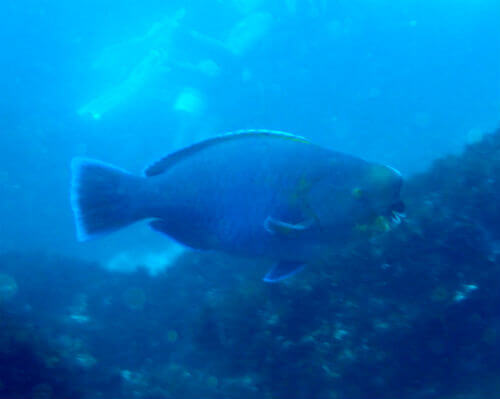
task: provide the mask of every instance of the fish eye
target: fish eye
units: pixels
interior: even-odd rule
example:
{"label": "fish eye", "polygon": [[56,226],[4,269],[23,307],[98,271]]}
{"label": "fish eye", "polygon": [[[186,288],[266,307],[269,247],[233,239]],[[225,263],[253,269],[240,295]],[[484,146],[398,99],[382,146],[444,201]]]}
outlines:
{"label": "fish eye", "polygon": [[392,205],[391,210],[399,213],[403,213],[405,210],[405,204],[400,200]]}

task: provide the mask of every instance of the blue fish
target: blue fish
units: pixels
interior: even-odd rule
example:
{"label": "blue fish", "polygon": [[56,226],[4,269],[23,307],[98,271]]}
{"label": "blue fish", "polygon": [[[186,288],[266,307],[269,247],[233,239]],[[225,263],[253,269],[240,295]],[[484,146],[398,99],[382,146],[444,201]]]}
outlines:
{"label": "blue fish", "polygon": [[294,274],[307,264],[364,233],[388,229],[391,220],[398,223],[404,206],[399,196],[403,178],[395,169],[321,147],[302,137],[282,132],[263,130],[248,130],[229,134],[206,140],[170,154],[148,167],[142,176],[136,176],[116,167],[95,160],[80,158],[73,158],[71,197],[78,240],[83,241],[117,230],[137,221],[147,219],[154,230],[164,234],[187,246],[198,249],[217,250],[246,257],[275,260],[276,264],[263,278],[268,282],[276,282]]}

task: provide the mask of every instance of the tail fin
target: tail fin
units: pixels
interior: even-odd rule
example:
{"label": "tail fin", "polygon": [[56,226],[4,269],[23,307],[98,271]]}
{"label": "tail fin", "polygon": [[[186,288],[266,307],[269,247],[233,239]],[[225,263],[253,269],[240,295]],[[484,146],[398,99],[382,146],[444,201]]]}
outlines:
{"label": "tail fin", "polygon": [[134,176],[123,170],[99,161],[83,158],[73,158],[72,163],[71,204],[75,219],[77,237],[79,241],[85,241],[122,228],[142,218],[136,204],[133,203],[134,194],[138,193],[138,188],[141,178]]}

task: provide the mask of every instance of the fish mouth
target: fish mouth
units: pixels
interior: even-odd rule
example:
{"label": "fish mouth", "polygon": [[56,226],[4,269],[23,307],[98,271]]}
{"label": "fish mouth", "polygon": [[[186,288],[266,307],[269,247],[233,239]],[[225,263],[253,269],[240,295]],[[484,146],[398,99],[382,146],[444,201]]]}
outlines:
{"label": "fish mouth", "polygon": [[393,210],[391,216],[391,221],[394,225],[398,225],[402,223],[402,221],[406,218],[406,214],[402,212],[398,212]]}

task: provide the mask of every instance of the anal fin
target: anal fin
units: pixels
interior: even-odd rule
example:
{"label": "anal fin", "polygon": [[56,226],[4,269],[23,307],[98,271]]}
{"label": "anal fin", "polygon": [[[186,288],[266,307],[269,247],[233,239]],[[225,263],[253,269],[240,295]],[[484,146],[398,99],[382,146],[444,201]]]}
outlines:
{"label": "anal fin", "polygon": [[278,282],[287,278],[297,273],[303,269],[306,265],[301,262],[286,262],[282,261],[277,264],[265,275],[263,279],[265,282],[272,283]]}

